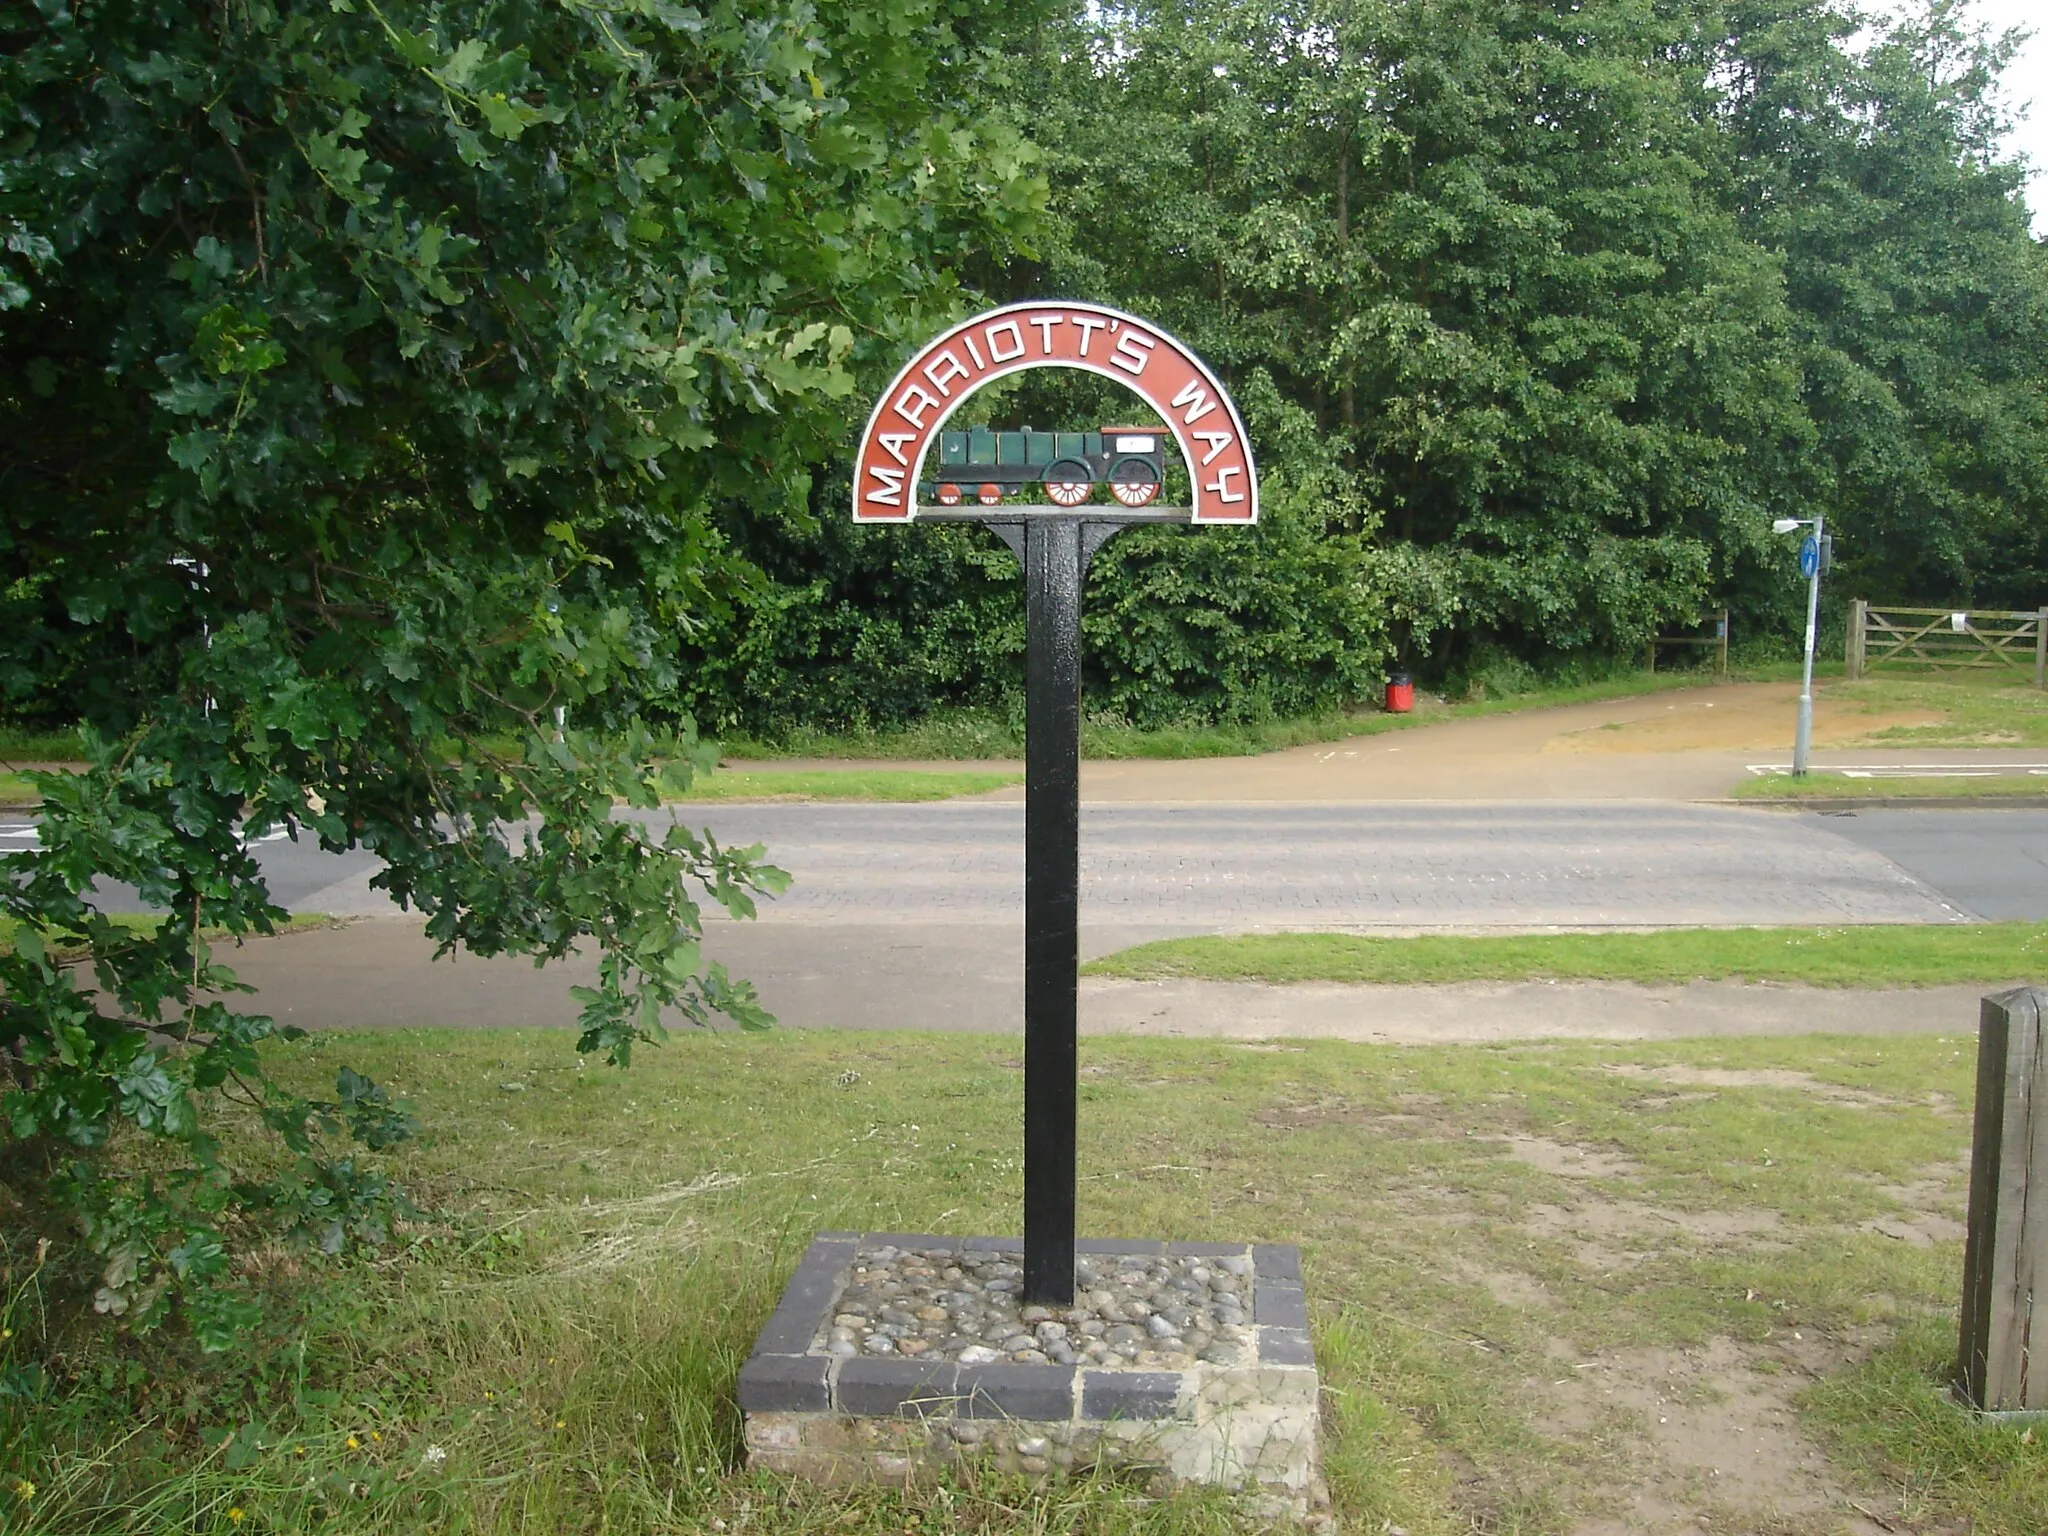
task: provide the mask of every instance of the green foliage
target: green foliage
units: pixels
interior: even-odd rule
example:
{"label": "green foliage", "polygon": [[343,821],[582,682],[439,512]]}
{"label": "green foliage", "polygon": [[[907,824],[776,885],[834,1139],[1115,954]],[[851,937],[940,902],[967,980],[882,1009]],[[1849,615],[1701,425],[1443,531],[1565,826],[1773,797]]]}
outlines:
{"label": "green foliage", "polygon": [[[1253,378],[1243,400],[1255,438],[1270,450],[1262,473],[1262,522],[1252,530],[1138,528],[1119,535],[1095,558],[1084,619],[1091,704],[1142,728],[1206,722],[1243,723],[1334,713],[1378,692],[1396,623],[1417,618],[1414,603],[1426,584],[1412,580],[1403,554],[1375,546],[1378,516],[1348,482],[1302,411],[1282,401],[1264,375]],[[1422,627],[1433,627],[1443,615],[1431,611]]]}
{"label": "green foliage", "polygon": [[1726,65],[1724,100],[1741,220],[1752,241],[1781,255],[1804,407],[1818,437],[1805,474],[1837,537],[1838,589],[1876,600],[2034,609],[2048,590],[2048,244],[2029,239],[2019,168],[1999,159],[1996,78],[2012,57],[2013,43],[1976,36],[1964,5],[1935,0],[1909,13],[1858,62],[1843,48],[1853,25],[1836,7],[1786,1],[1738,8],[1739,27],[1721,48]]}
{"label": "green foliage", "polygon": [[[2048,552],[2048,264],[1993,147],[1998,45],[1942,0],[1853,53],[1853,21],[1830,0],[1416,0],[1400,5],[1195,0],[1059,9],[978,1],[340,0],[325,7],[34,4],[0,12],[0,712],[17,725],[85,728],[86,774],[41,782],[49,837],[0,879],[0,915],[90,961],[79,971],[19,948],[1,964],[10,1175],[85,1201],[108,1288],[152,1320],[255,1204],[310,1234],[375,1233],[391,1203],[369,1152],[343,1166],[355,1116],[273,1100],[307,1139],[297,1173],[221,1165],[203,1126],[251,1074],[269,1022],[241,1012],[205,934],[265,933],[282,921],[246,845],[274,828],[378,856],[384,884],[445,945],[554,958],[585,942],[600,956],[579,1043],[621,1059],[673,1017],[760,1019],[752,995],[702,954],[701,902],[741,912],[781,878],[760,857],[657,822],[656,732],[890,735],[941,709],[988,742],[1014,735],[1023,624],[1011,557],[978,530],[848,528],[839,465],[866,391],[974,296],[1068,291],[1154,314],[1218,366],[1244,405],[1269,483],[1258,531],[1130,532],[1091,573],[1086,676],[1098,742],[1169,724],[1187,750],[1272,737],[1281,716],[1338,727],[1394,661],[1493,689],[1600,665],[1725,602],[1746,645],[1789,631],[1797,592],[1770,517],[1827,510],[1847,581],[1869,594],[2035,604]],[[982,406],[1039,425],[1107,410],[1101,388],[1064,377],[1025,380]],[[174,917],[147,934],[105,923],[91,891],[123,879]],[[125,1184],[94,1172],[99,1147],[137,1133],[177,1155]]]}
{"label": "green foliage", "polygon": [[[1373,691],[1390,655],[1450,682],[1609,662],[1726,604],[1747,645],[1786,647],[1802,622],[1792,543],[1767,533],[1772,518],[1828,512],[1840,560],[1834,593],[2035,606],[2048,564],[2048,255],[2028,236],[2015,167],[1998,161],[1991,90],[2010,48],[1972,35],[1965,9],[1944,0],[1859,42],[1860,22],[1835,0],[1424,0],[1366,7],[1326,0],[1151,0],[1064,10],[985,79],[982,114],[1014,122],[1043,148],[1054,192],[1035,256],[970,265],[994,297],[1073,293],[1157,317],[1217,365],[1247,408],[1280,529],[1251,538],[1127,535],[1103,555],[1091,584],[1090,707],[1129,721],[1228,721],[1350,705]],[[734,534],[769,580],[690,654],[694,708],[725,730],[792,739],[807,729],[896,731],[931,709],[1013,710],[1022,630],[1009,562],[978,534],[845,531],[837,487],[813,501],[823,527]],[[999,425],[1099,422],[1121,392],[1060,372],[1011,381],[969,407]]]}
{"label": "green foliage", "polygon": [[[859,378],[960,303],[946,265],[966,249],[1004,250],[1042,195],[1016,137],[958,115],[980,54],[964,40],[1009,15],[936,0],[684,8],[662,0],[108,7],[46,1],[0,17],[0,501],[0,693],[15,716],[84,721],[85,772],[40,776],[42,848],[7,859],[0,911],[20,925],[0,970],[5,1179],[72,1212],[100,1266],[101,1309],[150,1327],[180,1303],[202,1342],[217,1344],[248,1316],[231,1249],[255,1230],[295,1232],[328,1250],[382,1237],[399,1202],[373,1161],[405,1124],[377,1086],[344,1073],[330,1101],[293,1096],[262,1075],[258,1047],[279,1029],[230,1005],[238,983],[202,935],[267,933],[284,919],[247,847],[272,829],[380,858],[378,881],[443,947],[560,958],[581,942],[599,957],[577,1045],[621,1063],[674,1019],[764,1021],[752,991],[702,954],[701,902],[744,916],[785,878],[760,858],[654,817],[660,790],[645,714],[684,704],[672,635],[710,623],[759,579],[731,550],[715,516],[800,509],[812,464],[835,444]],[[228,1165],[207,1126],[238,1103],[277,1138],[283,1171]],[[147,933],[109,923],[94,891],[121,880],[173,918]],[[107,1145],[140,1135],[162,1154],[117,1177],[99,1166]]]}
{"label": "green foliage", "polygon": [[815,516],[795,526],[746,521],[732,530],[733,543],[765,576],[684,642],[682,700],[707,731],[775,739],[803,726],[858,731],[900,726],[940,707],[1002,709],[1022,688],[1023,604],[1014,559],[994,536],[972,527],[936,525],[911,530],[853,526],[844,514],[843,481],[830,482]]}
{"label": "green foliage", "polygon": [[[1069,67],[1034,71],[1055,180],[1056,235],[1045,262],[1054,283],[1158,315],[1239,381],[1267,375],[1341,471],[1341,493],[1368,508],[1411,562],[1412,641],[1455,623],[1461,646],[1498,641],[1521,653],[1625,651],[1672,620],[1690,619],[1715,588],[1756,577],[1762,526],[1798,496],[1791,463],[1805,434],[1783,330],[1782,288],[1772,258],[1745,239],[1707,169],[1726,156],[1698,61],[1685,58],[1695,19],[1632,5],[1560,6],[1453,0],[1368,9],[1308,0],[1278,8],[1208,0],[1093,12],[1052,42]],[[1293,454],[1261,441],[1262,464],[1285,471]]]}

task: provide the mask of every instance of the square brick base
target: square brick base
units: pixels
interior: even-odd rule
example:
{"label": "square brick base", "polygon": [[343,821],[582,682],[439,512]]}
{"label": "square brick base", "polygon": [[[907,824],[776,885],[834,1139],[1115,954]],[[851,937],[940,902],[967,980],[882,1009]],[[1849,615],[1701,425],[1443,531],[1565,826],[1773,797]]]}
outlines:
{"label": "square brick base", "polygon": [[1314,1519],[1326,1505],[1318,1452],[1318,1379],[1309,1342],[1298,1250],[1287,1245],[1097,1241],[1078,1243],[1080,1253],[1179,1257],[1249,1255],[1253,1268],[1254,1359],[1228,1367],[1203,1363],[1176,1370],[1021,1364],[960,1365],[944,1360],[829,1356],[812,1348],[829,1323],[857,1252],[878,1247],[1016,1251],[1022,1240],[828,1232],[812,1242],[739,1378],[748,1453],[755,1464],[824,1482],[907,1479],[968,1457],[1007,1471],[1037,1475],[1096,1466],[1151,1470],[1160,1482],[1218,1485],[1251,1493],[1274,1513]]}

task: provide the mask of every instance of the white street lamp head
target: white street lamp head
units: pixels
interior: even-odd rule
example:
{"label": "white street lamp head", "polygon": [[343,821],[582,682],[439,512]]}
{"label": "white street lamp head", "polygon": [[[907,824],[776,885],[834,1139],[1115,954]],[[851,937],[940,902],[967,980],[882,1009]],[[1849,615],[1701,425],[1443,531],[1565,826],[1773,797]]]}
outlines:
{"label": "white street lamp head", "polygon": [[1773,521],[1772,530],[1775,534],[1786,534],[1804,525],[1807,520],[1794,518],[1781,518]]}

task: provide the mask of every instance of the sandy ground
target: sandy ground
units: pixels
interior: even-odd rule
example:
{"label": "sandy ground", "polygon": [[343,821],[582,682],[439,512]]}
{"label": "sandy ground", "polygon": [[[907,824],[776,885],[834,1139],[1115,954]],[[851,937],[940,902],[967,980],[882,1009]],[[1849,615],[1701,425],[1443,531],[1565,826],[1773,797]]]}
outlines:
{"label": "sandy ground", "polygon": [[[1688,800],[1724,798],[1749,776],[1750,765],[1790,761],[1799,687],[1790,682],[1706,686],[1614,700],[1436,722],[1396,732],[1238,758],[1090,761],[1082,765],[1083,800],[1142,802],[1247,801],[1346,802],[1390,800]],[[2048,756],[2040,750],[1854,748],[1850,744],[1887,727],[1939,723],[1940,715],[1918,709],[1873,713],[1822,695],[1816,699],[1814,764],[1823,767],[1906,761],[1919,764],[2039,762]],[[752,771],[845,768],[961,768],[961,762],[783,761],[732,765]],[[1021,785],[980,798],[1019,801]]]}
{"label": "sandy ground", "polygon": [[[1613,700],[1426,723],[1401,731],[1240,758],[1090,761],[1081,766],[1084,800],[1136,802],[1273,801],[1308,802],[1507,800],[1692,800],[1725,798],[1750,775],[1752,765],[1790,762],[1799,688],[1793,682],[1706,685]],[[2042,749],[1939,749],[1852,745],[1887,727],[1939,724],[1938,712],[1908,709],[1874,713],[1820,691],[1815,701],[1814,766],[2040,763],[2048,758]],[[761,774],[807,771],[998,769],[1022,773],[1020,760],[775,759],[732,761],[733,771]],[[1018,802],[1021,784],[973,798]]]}

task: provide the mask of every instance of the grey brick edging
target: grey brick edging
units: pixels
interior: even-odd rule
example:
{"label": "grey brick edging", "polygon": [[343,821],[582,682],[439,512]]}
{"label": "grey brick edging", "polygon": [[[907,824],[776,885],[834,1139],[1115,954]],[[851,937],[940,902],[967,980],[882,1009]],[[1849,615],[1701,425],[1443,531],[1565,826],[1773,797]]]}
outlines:
{"label": "grey brick edging", "polygon": [[[811,1242],[738,1377],[738,1397],[743,1413],[836,1413],[861,1417],[992,1419],[1047,1421],[1167,1420],[1187,1416],[1189,1372],[1005,1363],[968,1366],[944,1360],[827,1356],[810,1352],[862,1246],[962,1251],[1021,1248],[1020,1238],[952,1238],[925,1234],[828,1232]],[[1299,1252],[1293,1245],[1096,1239],[1076,1243],[1078,1253],[1180,1257],[1250,1256],[1254,1267],[1252,1304],[1257,1358],[1243,1367],[1314,1367]]]}

